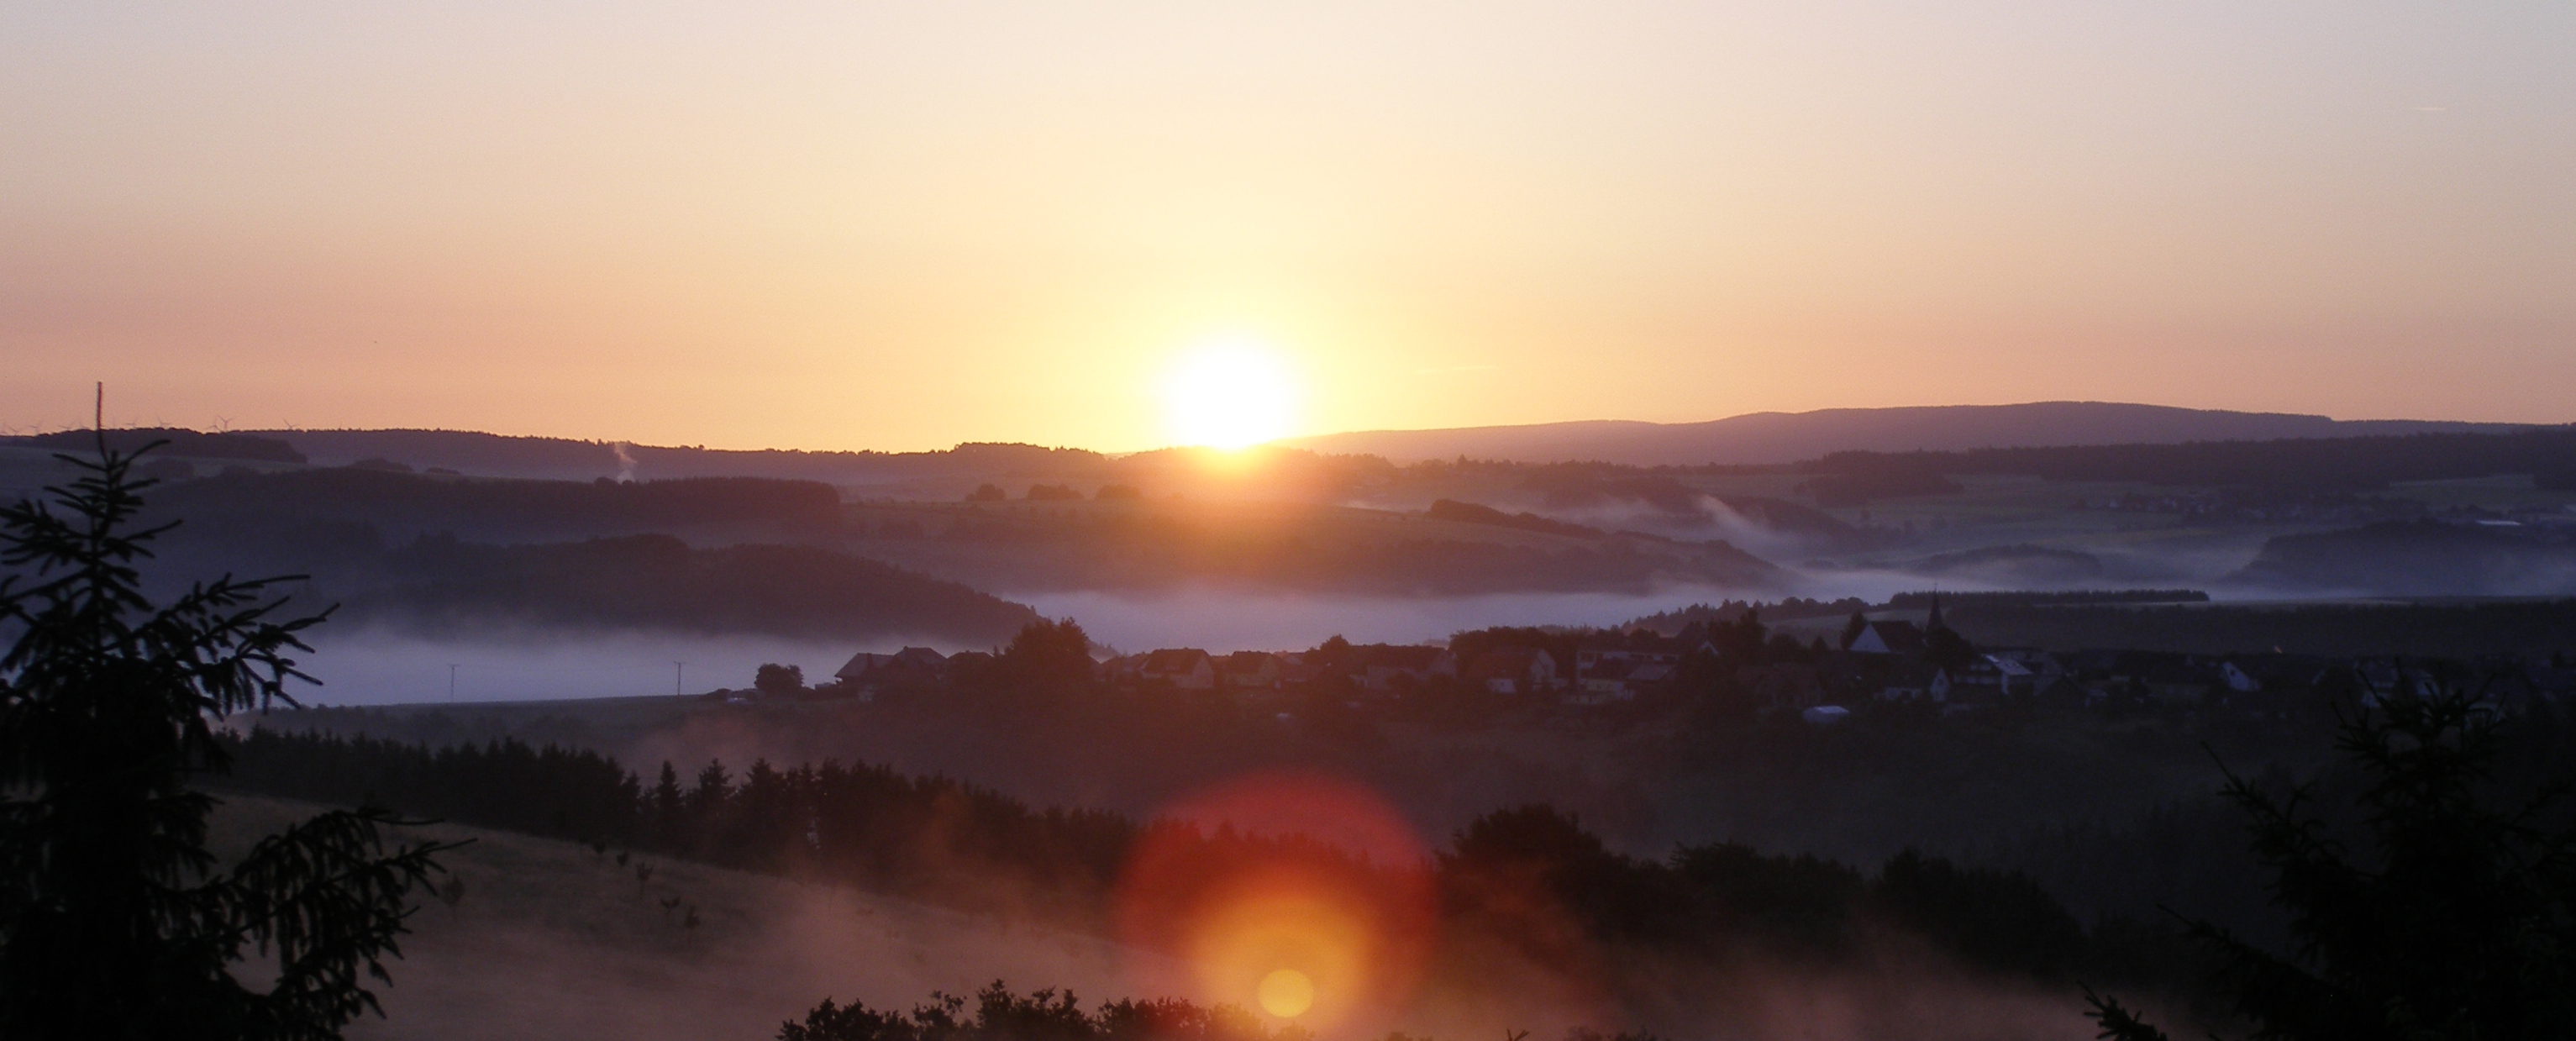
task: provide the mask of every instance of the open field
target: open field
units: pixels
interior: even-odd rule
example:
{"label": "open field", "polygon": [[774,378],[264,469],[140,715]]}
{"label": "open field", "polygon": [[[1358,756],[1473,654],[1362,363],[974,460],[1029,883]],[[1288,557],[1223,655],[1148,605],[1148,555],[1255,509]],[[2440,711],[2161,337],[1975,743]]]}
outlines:
{"label": "open field", "polygon": [[[448,875],[464,882],[461,900],[421,894],[389,986],[375,985],[387,1016],[358,1020],[347,1033],[355,1041],[554,1038],[569,1041],[760,1041],[825,997],[902,1010],[924,1003],[934,991],[965,996],[998,979],[1023,992],[1049,987],[1071,991],[1089,1006],[1118,998],[1168,996],[1185,989],[1186,968],[1165,955],[1007,917],[967,914],[862,892],[667,860],[650,861],[650,879],[638,878],[639,861],[561,841],[448,825],[403,829],[398,838],[470,843],[440,857]],[[1663,1013],[1696,1019],[1718,1035],[1766,1041],[1859,1041],[1896,1035],[1937,1041],[2074,1039],[2088,1032],[2076,993],[1964,971],[1919,946],[1890,938],[1872,957],[1844,970],[1753,963],[1673,982],[1682,989]],[[1355,1041],[1395,1029],[1449,1041],[1527,1030],[1545,1038],[1604,1022],[1598,986],[1490,950],[1457,949],[1406,1005],[1329,1032],[1323,1041]],[[306,804],[233,796],[213,821],[216,853],[234,857],[255,838],[318,810]]]}
{"label": "open field", "polygon": [[[464,1041],[524,1038],[757,1041],[826,997],[908,1009],[937,990],[963,995],[1000,978],[1023,990],[1053,984],[1093,998],[1134,992],[1137,982],[1167,971],[1162,957],[1099,939],[852,891],[676,861],[650,861],[650,880],[639,879],[636,867],[575,843],[439,824],[408,831],[407,837],[472,843],[441,858],[466,893],[453,907],[425,895],[389,988],[378,988],[388,1018],[361,1020],[348,1035],[360,1041]],[[230,796],[214,822],[217,849],[229,858],[260,835],[316,811],[315,806]]]}

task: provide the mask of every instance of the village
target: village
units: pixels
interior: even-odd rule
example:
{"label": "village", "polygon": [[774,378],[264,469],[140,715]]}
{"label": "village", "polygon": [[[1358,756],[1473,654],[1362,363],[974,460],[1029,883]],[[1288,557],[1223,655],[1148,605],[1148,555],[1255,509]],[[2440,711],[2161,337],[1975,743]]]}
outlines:
{"label": "village", "polygon": [[[2503,713],[2576,701],[2576,664],[2559,655],[2533,661],[2507,655],[2468,660],[2415,657],[2341,657],[2288,653],[2201,655],[2132,650],[1979,646],[1946,625],[1936,597],[1922,621],[1853,613],[1839,633],[1800,639],[1765,627],[1758,608],[1739,604],[1732,620],[1692,624],[1669,636],[1647,628],[1574,630],[1511,628],[1461,633],[1440,644],[1352,644],[1336,636],[1311,649],[1284,651],[1165,648],[1095,660],[1091,680],[1112,690],[1220,699],[1294,718],[1290,710],[1336,692],[1340,707],[1360,714],[1426,700],[1576,715],[1688,705],[1714,706],[1726,714],[1830,725],[1870,711],[1954,717],[2010,710],[2071,712],[2225,714],[2276,719],[2335,705],[2367,705],[2397,693],[2465,692]],[[990,674],[996,655],[912,646],[891,652],[859,651],[827,680],[809,688],[794,668],[764,667],[762,684],[704,695],[736,705],[778,700],[856,700],[930,695],[965,678]]]}

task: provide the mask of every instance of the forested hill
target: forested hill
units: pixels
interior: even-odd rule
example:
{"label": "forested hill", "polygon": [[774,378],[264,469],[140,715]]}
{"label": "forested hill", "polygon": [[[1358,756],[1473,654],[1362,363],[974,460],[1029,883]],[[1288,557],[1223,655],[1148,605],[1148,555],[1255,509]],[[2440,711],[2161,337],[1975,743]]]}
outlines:
{"label": "forested hill", "polygon": [[[1122,874],[1149,842],[1161,867],[1146,898],[1184,909],[1255,870],[1273,873],[1287,864],[1393,916],[1413,913],[1427,884],[1453,956],[1480,965],[1498,949],[1534,959],[1561,958],[1573,942],[1613,980],[1653,975],[1652,967],[1723,964],[1757,953],[1820,966],[1865,964],[1888,932],[1910,934],[1970,966],[2052,982],[2073,978],[2178,981],[2185,966],[2170,958],[2170,938],[2153,923],[2111,920],[2089,929],[2029,878],[1902,852],[1871,872],[1815,857],[1771,855],[1731,843],[1683,847],[1663,861],[1614,853],[1570,816],[1539,804],[1497,811],[1468,824],[1427,863],[1376,862],[1308,838],[1056,807],[1041,809],[953,779],[909,777],[878,766],[752,764],[739,772],[715,761],[684,774],[668,763],[648,779],[595,752],[506,741],[443,748],[258,730],[226,740],[234,765],[221,790],[343,804],[369,800],[409,813],[590,843],[601,854],[681,857],[900,894],[957,906],[1045,915],[1077,928],[1107,930]],[[1651,1000],[1652,988],[1613,987],[1610,999]]]}
{"label": "forested hill", "polygon": [[2258,555],[2231,579],[2242,584],[2294,591],[2367,591],[2379,595],[2455,595],[2464,591],[2478,594],[2562,597],[2576,586],[2576,540],[2564,531],[2498,526],[2448,524],[2426,521],[2380,523],[2347,530],[2280,535],[2267,540]]}
{"label": "forested hill", "polygon": [[1784,464],[1844,451],[1955,451],[2018,446],[2085,446],[2343,437],[2441,432],[2492,432],[2518,429],[2515,425],[2433,421],[2339,421],[2324,416],[2208,410],[2109,402],[2038,402],[1989,406],[1931,406],[1754,413],[1699,423],[1603,421],[1427,430],[1354,432],[1287,439],[1284,443],[1321,452],[1374,454],[1399,462],[1460,457],[1537,463],[1594,461],[1637,466]]}
{"label": "forested hill", "polygon": [[666,535],[636,535],[566,543],[496,547],[428,537],[337,571],[323,590],[342,603],[346,618],[434,630],[469,630],[521,626],[631,628],[832,638],[912,638],[959,646],[996,646],[1039,617],[1031,608],[958,584],[825,548],[799,545],[743,545],[698,549]]}
{"label": "forested hill", "polygon": [[2557,426],[2501,432],[2447,433],[2245,441],[2047,447],[1915,452],[1857,451],[1838,453],[1798,465],[1799,471],[1873,481],[1921,482],[1951,474],[2015,474],[2059,481],[2126,481],[2172,486],[2265,487],[2279,489],[2371,490],[2396,482],[2473,478],[2497,475],[2532,475],[2541,487],[2576,488],[2576,426]]}
{"label": "forested hill", "polygon": [[715,476],[742,476],[859,484],[881,481],[956,474],[1072,476],[1098,469],[1108,458],[1092,451],[1019,444],[962,444],[947,450],[914,452],[709,449],[703,446],[659,446],[610,441],[499,435],[473,431],[385,429],[377,430],[275,430],[258,432],[258,436],[289,445],[319,465],[338,466],[374,458],[417,468],[443,468],[474,475],[586,480],[599,477],[652,480]]}
{"label": "forested hill", "polygon": [[153,444],[157,455],[170,458],[300,464],[309,460],[282,439],[236,433],[204,432],[182,428],[124,428],[104,431],[70,430],[41,434],[0,437],[0,445],[87,456],[93,453],[102,441],[112,450],[131,454]]}
{"label": "forested hill", "polygon": [[231,473],[163,484],[146,495],[147,509],[154,518],[185,519],[181,538],[232,536],[301,525],[368,525],[391,540],[442,532],[470,539],[505,540],[572,537],[714,528],[776,537],[836,524],[839,499],[831,487],[820,483],[742,477],[633,482],[476,479],[346,468]]}

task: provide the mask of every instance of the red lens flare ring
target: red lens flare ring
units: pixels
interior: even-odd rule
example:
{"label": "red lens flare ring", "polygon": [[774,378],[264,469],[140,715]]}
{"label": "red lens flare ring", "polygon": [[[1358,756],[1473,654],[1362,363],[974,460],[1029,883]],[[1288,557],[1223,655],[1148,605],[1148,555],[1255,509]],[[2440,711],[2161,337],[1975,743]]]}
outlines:
{"label": "red lens flare ring", "polygon": [[1117,926],[1128,943],[1177,955],[1181,977],[1145,981],[1204,1003],[1234,1004],[1327,1035],[1399,1011],[1418,983],[1438,926],[1428,850],[1406,820],[1368,787],[1338,777],[1307,773],[1262,773],[1229,780],[1166,806],[1121,873]]}

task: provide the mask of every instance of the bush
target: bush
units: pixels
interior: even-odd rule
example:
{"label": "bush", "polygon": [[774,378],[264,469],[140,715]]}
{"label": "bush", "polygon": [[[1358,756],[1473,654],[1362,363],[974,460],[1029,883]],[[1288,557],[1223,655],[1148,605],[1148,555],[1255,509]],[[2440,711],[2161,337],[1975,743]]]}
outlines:
{"label": "bush", "polygon": [[1048,988],[1020,996],[998,980],[975,994],[973,1015],[964,1014],[966,1000],[934,991],[930,1002],[907,1013],[871,1010],[857,1002],[842,1006],[828,999],[810,1011],[804,1020],[781,1023],[778,1041],[1311,1041],[1312,1035],[1292,1023],[1271,1031],[1247,1010],[1231,1005],[1204,1007],[1179,999],[1126,1000],[1105,1004],[1095,1012],[1083,1012],[1073,994]]}

